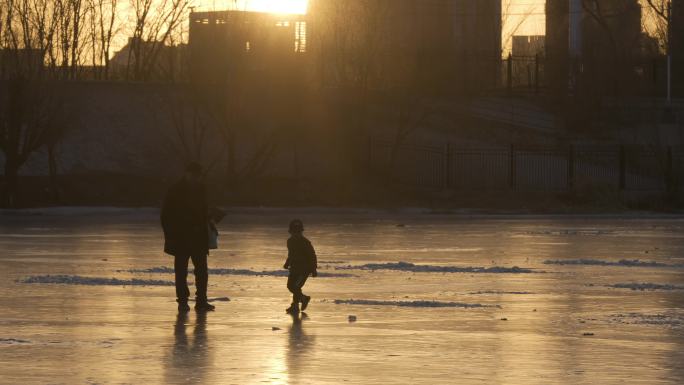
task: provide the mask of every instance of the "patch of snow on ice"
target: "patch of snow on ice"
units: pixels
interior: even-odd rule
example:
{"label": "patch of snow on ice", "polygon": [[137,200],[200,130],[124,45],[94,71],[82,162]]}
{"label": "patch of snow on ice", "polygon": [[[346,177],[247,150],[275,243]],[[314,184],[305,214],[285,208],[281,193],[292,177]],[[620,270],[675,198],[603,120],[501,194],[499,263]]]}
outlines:
{"label": "patch of snow on ice", "polygon": [[684,264],[668,264],[654,261],[630,260],[623,259],[618,261],[609,261],[590,259],[572,259],[568,260],[548,260],[544,261],[544,264],[555,265],[575,265],[598,266],[613,266],[636,267],[653,267],[676,268],[684,268]]}
{"label": "patch of snow on ice", "polygon": [[574,236],[598,236],[615,234],[615,231],[603,230],[580,230],[569,229],[565,230],[561,230],[551,231],[553,230],[545,231],[527,231],[523,233],[526,235],[530,235],[537,236],[535,235],[556,236],[563,236],[567,235]]}
{"label": "patch of snow on ice", "polygon": [[[208,270],[210,275],[226,275],[249,276],[260,276],[287,277],[289,273],[287,270],[259,271],[244,269],[213,268]],[[161,274],[174,274],[174,269],[170,267],[165,267],[157,267],[142,269],[118,270],[116,272],[138,273]],[[354,277],[354,275],[350,274],[318,272],[318,277],[323,278],[339,278]]]}
{"label": "patch of snow on ice", "polygon": [[136,279],[124,280],[115,278],[93,277],[89,277],[65,275],[45,275],[43,276],[31,276],[18,281],[19,283],[36,284],[57,284],[76,285],[99,286],[175,286],[174,282],[169,281]]}
{"label": "patch of snow on ice", "polygon": [[523,295],[534,294],[530,292],[504,291],[479,291],[477,292],[471,292],[467,294],[473,295],[494,294],[504,294],[519,295]]}
{"label": "patch of snow on ice", "polygon": [[22,344],[26,344],[30,343],[30,341],[12,338],[0,338],[0,345],[11,345]]}
{"label": "patch of snow on ice", "polygon": [[676,285],[665,284],[645,283],[619,283],[612,285],[606,285],[609,287],[624,289],[630,289],[634,291],[638,290],[640,291],[651,290],[664,290],[668,291],[677,290],[684,290],[684,286]]}
{"label": "patch of snow on ice", "polygon": [[412,263],[401,262],[395,263],[374,263],[357,266],[352,265],[335,268],[339,270],[393,270],[424,273],[424,272],[447,273],[512,273],[516,274],[529,273],[533,273],[532,269],[522,268],[515,266],[509,268],[496,266],[492,267],[468,267],[446,266],[424,265],[416,265]]}
{"label": "patch of snow on ice", "polygon": [[675,327],[676,328],[684,326],[684,315],[671,313],[661,314],[625,313],[627,314],[615,314],[611,315],[611,321],[624,324],[649,325],[655,325]]}
{"label": "patch of snow on ice", "polygon": [[339,305],[343,304],[350,305],[384,306],[410,307],[423,308],[477,308],[494,307],[501,308],[497,305],[470,304],[466,303],[454,302],[424,301],[384,301],[372,300],[350,299],[348,300],[335,300],[334,303]]}

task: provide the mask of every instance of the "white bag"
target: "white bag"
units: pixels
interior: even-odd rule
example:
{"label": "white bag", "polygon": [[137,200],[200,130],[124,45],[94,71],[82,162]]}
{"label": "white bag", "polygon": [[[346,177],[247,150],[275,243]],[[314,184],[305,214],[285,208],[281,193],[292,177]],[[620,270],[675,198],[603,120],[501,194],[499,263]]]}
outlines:
{"label": "white bag", "polygon": [[215,225],[209,221],[208,226],[208,245],[210,250],[213,250],[218,249],[218,238],[219,234],[217,229]]}

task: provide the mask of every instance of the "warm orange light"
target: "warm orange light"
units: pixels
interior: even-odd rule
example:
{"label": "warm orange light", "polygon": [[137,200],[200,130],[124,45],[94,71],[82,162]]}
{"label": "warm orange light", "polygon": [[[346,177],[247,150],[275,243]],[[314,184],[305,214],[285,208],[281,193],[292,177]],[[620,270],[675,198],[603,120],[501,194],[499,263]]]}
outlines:
{"label": "warm orange light", "polygon": [[241,0],[237,2],[242,4],[237,7],[242,10],[256,12],[265,12],[279,14],[307,14],[308,0]]}

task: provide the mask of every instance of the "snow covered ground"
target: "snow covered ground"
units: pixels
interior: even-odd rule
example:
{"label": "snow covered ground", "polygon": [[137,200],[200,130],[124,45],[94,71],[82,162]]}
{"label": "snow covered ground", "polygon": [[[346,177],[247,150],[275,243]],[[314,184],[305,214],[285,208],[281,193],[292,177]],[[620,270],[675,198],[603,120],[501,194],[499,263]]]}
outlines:
{"label": "snow covered ground", "polygon": [[[210,295],[217,307],[216,313],[177,315],[174,299],[172,260],[160,252],[162,239],[155,210],[58,209],[0,213],[0,307],[0,384],[527,384],[684,384],[684,219],[676,217],[589,217],[436,215],[412,211],[390,213],[360,210],[235,210],[221,226],[220,249],[210,256]],[[319,256],[321,277],[310,279],[304,290],[314,298],[305,317],[294,319],[283,312],[289,301],[282,269],[288,220],[301,216]]]}

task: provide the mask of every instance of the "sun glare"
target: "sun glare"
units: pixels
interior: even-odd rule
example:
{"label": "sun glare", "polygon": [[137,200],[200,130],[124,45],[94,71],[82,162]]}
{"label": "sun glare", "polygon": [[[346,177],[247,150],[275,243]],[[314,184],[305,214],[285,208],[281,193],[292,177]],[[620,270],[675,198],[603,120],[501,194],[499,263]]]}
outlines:
{"label": "sun glare", "polygon": [[308,5],[308,0],[242,0],[243,5],[241,8],[248,11],[257,12],[264,12],[280,14],[306,14]]}

